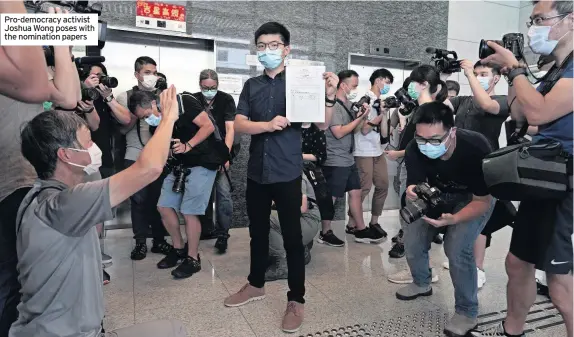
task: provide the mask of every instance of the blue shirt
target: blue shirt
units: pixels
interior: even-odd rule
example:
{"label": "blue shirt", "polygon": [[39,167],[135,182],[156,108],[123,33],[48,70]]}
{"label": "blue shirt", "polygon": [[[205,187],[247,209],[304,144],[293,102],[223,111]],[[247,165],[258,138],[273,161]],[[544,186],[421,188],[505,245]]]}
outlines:
{"label": "blue shirt", "polygon": [[[540,125],[538,129],[540,131],[533,138],[533,142],[538,142],[544,139],[548,139],[560,142],[562,145],[565,151],[572,155],[573,153],[573,125],[574,121],[573,116],[573,112],[572,112],[556,120],[546,124]],[[565,68],[561,75],[561,78],[567,78],[572,79],[574,71],[573,66],[573,60],[571,59]],[[540,86],[536,89],[539,91],[542,89],[545,83],[541,82]]]}
{"label": "blue shirt", "polygon": [[[252,135],[250,147],[250,157],[248,162],[247,177],[261,184],[268,184],[291,181],[300,176],[303,168],[301,136],[301,123],[293,123],[283,130]],[[270,121],[277,116],[286,116],[286,90],[285,73],[283,72],[272,78],[265,74],[250,79],[245,83],[238,102],[237,113],[245,116],[250,120],[256,122],[265,122]]]}

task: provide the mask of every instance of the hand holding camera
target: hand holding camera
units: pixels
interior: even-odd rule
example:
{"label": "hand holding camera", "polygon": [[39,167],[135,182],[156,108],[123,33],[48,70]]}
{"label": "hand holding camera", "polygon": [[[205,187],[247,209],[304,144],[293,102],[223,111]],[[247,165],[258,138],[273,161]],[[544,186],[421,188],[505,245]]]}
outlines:
{"label": "hand holding camera", "polygon": [[83,114],[88,113],[90,113],[94,111],[94,106],[93,101],[89,100],[85,100],[87,101],[78,101],[78,105],[77,110]]}
{"label": "hand holding camera", "polygon": [[470,76],[474,76],[474,64],[469,60],[463,59],[465,60],[461,60],[460,64],[461,68],[464,72],[464,73],[467,78]]}
{"label": "hand holding camera", "polygon": [[90,74],[84,81],[84,83],[87,88],[95,88],[101,83],[97,74]]}
{"label": "hand holding camera", "polygon": [[181,139],[173,139],[171,148],[174,154],[180,154],[189,152],[191,150],[191,146],[187,143],[183,143],[179,140]]}

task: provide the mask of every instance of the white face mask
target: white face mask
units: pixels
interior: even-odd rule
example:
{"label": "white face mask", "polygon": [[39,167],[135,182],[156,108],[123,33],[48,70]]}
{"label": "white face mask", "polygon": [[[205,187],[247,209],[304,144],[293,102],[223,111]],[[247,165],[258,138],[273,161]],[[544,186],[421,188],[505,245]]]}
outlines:
{"label": "white face mask", "polygon": [[87,150],[71,148],[68,149],[78,152],[88,152],[90,156],[91,163],[87,165],[81,165],[69,162],[70,165],[83,168],[84,172],[88,175],[94,174],[94,173],[98,172],[102,164],[102,152],[98,146],[94,142]]}
{"label": "white face mask", "polygon": [[143,80],[141,83],[144,88],[148,90],[152,90],[155,89],[155,86],[157,82],[158,77],[154,75],[145,75],[143,76]]}
{"label": "white face mask", "polygon": [[551,26],[531,26],[528,32],[529,46],[535,54],[546,55],[550,55],[556,47],[559,42],[562,38],[568,34],[568,32],[563,35],[562,37],[557,40],[549,40],[549,36],[551,29],[563,20],[564,18],[555,24]]}

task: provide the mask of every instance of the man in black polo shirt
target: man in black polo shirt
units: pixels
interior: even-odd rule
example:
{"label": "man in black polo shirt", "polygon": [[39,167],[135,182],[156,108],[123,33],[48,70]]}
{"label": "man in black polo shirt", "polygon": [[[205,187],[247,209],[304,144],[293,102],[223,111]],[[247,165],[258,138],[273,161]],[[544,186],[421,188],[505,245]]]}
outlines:
{"label": "man in black polo shirt", "polygon": [[[266,69],[264,74],[247,81],[240,96],[235,123],[236,131],[252,135],[248,165],[246,198],[247,210],[250,223],[251,249],[251,263],[248,283],[237,293],[225,299],[224,304],[229,307],[237,307],[265,297],[265,274],[268,264],[271,203],[275,201],[287,257],[289,291],[287,295],[288,303],[282,325],[283,332],[297,332],[302,325],[305,288],[305,275],[304,252],[300,222],[302,197],[301,188],[301,173],[303,169],[300,123],[290,123],[286,118],[286,91],[284,58],[290,53],[290,32],[282,25],[275,22],[268,22],[260,27],[255,33],[255,41],[259,60]],[[325,73],[326,99],[325,122],[317,125],[320,129],[326,129],[332,116],[338,79],[334,73]]]}
{"label": "man in black polo shirt", "polygon": [[[206,69],[200,72],[199,83],[201,91],[193,94],[204,106],[206,111],[210,112],[214,118],[217,125],[226,144],[230,151],[232,150],[235,135],[234,130],[234,122],[236,109],[235,102],[232,96],[224,92],[218,90],[218,75],[214,70]],[[218,172],[214,183],[216,211],[216,234],[218,237],[215,246],[220,253],[225,253],[228,245],[229,231],[232,222],[233,206],[231,195],[231,184],[222,167]],[[213,198],[211,198],[204,216],[200,216],[200,220],[211,222],[213,221]],[[225,170],[228,171],[230,167],[229,160],[225,165]]]}

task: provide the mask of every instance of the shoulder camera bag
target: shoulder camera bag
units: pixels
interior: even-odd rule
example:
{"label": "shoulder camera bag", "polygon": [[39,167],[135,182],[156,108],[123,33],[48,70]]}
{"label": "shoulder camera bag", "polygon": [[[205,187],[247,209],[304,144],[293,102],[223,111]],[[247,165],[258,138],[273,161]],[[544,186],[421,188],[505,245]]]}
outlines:
{"label": "shoulder camera bag", "polygon": [[[549,140],[548,141],[526,142],[509,146],[493,152],[483,159],[483,166],[484,178],[491,194],[498,199],[520,201],[526,200],[557,199],[564,199],[571,190],[572,162],[572,156],[567,153],[560,142]],[[560,78],[566,66],[572,58],[572,53],[559,67],[553,67],[546,77],[544,85],[540,92],[542,95],[546,95]],[[527,126],[522,126],[519,137],[526,133]]]}

